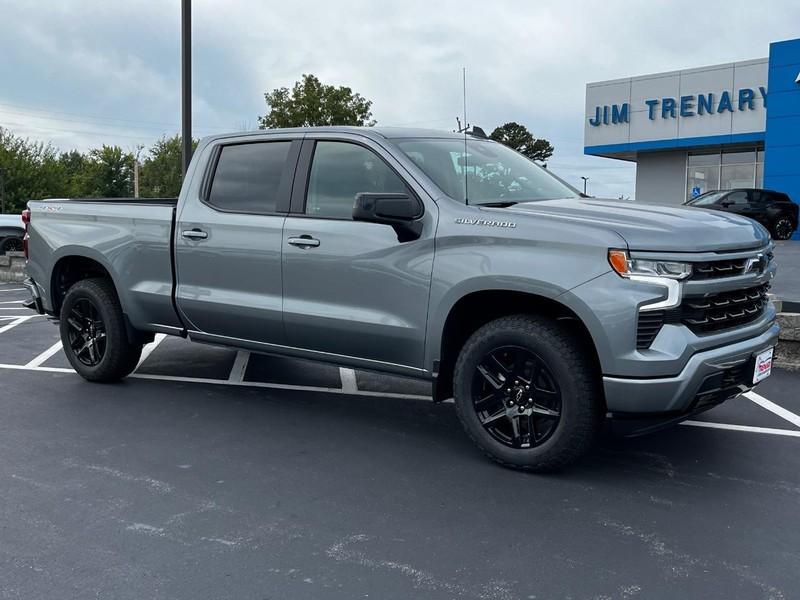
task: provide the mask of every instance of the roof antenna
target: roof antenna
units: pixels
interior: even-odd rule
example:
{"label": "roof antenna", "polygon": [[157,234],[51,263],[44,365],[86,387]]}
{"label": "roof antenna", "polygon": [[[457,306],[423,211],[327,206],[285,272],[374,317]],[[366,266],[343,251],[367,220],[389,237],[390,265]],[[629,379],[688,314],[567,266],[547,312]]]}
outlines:
{"label": "roof antenna", "polygon": [[466,68],[462,66],[463,94],[463,110],[464,126],[463,130],[464,136],[464,181],[465,205],[469,205],[468,196],[468,177],[467,173],[468,169],[467,138],[467,133],[469,126],[467,119],[466,87]]}

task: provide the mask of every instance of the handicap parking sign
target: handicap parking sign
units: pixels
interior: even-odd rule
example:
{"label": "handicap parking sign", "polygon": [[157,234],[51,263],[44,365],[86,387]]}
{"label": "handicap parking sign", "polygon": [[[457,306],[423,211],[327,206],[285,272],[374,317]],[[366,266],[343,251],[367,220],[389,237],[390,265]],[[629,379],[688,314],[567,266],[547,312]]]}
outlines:
{"label": "handicap parking sign", "polygon": [[692,197],[697,197],[702,194],[701,193],[701,188],[698,186],[694,186],[691,191]]}

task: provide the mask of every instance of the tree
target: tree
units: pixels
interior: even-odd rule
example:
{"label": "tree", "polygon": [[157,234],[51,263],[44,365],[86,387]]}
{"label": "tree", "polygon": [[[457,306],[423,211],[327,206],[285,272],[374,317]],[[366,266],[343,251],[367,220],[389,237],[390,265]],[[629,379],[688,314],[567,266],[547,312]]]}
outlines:
{"label": "tree", "polygon": [[89,197],[127,197],[132,196],[132,188],[133,164],[134,158],[132,153],[123,151],[119,146],[108,146],[104,144],[101,148],[90,150],[86,158],[82,180],[82,196]]}
{"label": "tree", "polygon": [[[145,197],[175,197],[179,195],[182,183],[182,138],[179,134],[168,138],[164,136],[153,145],[149,150],[148,156],[144,159],[140,172],[140,196]],[[197,147],[197,140],[193,140],[193,148]]]}
{"label": "tree", "polygon": [[553,146],[545,139],[536,139],[526,127],[515,122],[508,122],[492,131],[490,138],[510,147],[531,159],[544,162],[553,154],[554,150]]}
{"label": "tree", "polygon": [[279,88],[264,94],[269,110],[267,114],[258,118],[260,129],[291,127],[339,125],[372,126],[376,123],[372,118],[371,110],[372,102],[353,92],[351,88],[344,86],[337,87],[324,84],[314,75],[304,74],[301,81],[296,82],[291,92],[288,88]]}
{"label": "tree", "polygon": [[49,145],[24,139],[0,127],[0,175],[3,179],[4,211],[10,213],[20,213],[28,201],[32,199],[62,196],[66,191],[64,175],[65,172],[59,161],[56,149]]}

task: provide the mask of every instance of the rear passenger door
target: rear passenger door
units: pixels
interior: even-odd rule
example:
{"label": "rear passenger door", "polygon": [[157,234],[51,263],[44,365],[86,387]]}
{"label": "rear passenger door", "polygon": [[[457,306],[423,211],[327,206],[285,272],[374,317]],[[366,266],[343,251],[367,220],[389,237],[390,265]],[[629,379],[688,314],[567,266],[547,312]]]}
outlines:
{"label": "rear passenger door", "polygon": [[[374,142],[360,136],[342,139],[318,136],[305,141],[293,193],[292,212],[285,223],[283,245],[284,319],[289,345],[313,352],[354,358],[356,364],[421,368],[423,361],[427,308],[434,250],[434,236],[437,213],[435,204],[391,156]],[[354,199],[358,193],[399,193],[416,195],[424,204],[423,229],[420,239],[401,242],[391,225],[352,221]]]}
{"label": "rear passenger door", "polygon": [[301,139],[277,137],[268,141],[251,141],[246,138],[207,149],[210,168],[203,179],[203,184],[189,190],[178,215],[176,236],[177,304],[194,337],[210,339],[231,338],[283,345],[285,339],[282,321],[281,253],[283,241],[282,229],[289,206],[292,180],[301,144]]}

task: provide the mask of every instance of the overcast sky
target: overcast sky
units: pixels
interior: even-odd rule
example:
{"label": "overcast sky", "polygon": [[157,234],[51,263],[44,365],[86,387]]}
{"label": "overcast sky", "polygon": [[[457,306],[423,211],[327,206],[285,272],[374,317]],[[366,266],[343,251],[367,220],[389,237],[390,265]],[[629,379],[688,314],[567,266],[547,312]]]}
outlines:
{"label": "overcast sky", "polygon": [[[589,193],[610,196],[633,196],[635,169],[626,162],[583,156],[583,104],[587,82],[768,56],[768,42],[799,36],[800,8],[799,0],[626,2],[552,1],[343,1],[195,0],[193,8],[194,112],[195,136],[253,128],[265,110],[263,91],[293,84],[304,73],[315,73],[323,82],[349,86],[374,102],[373,113],[379,124],[453,129],[462,109],[462,66],[467,68],[468,120],[488,130],[511,119],[527,126],[536,136],[548,138],[556,149],[549,166],[577,187],[581,175],[590,176]],[[113,144],[131,148],[180,131],[180,0],[74,0],[64,1],[0,0],[0,125],[21,135],[49,142],[63,150]]]}

